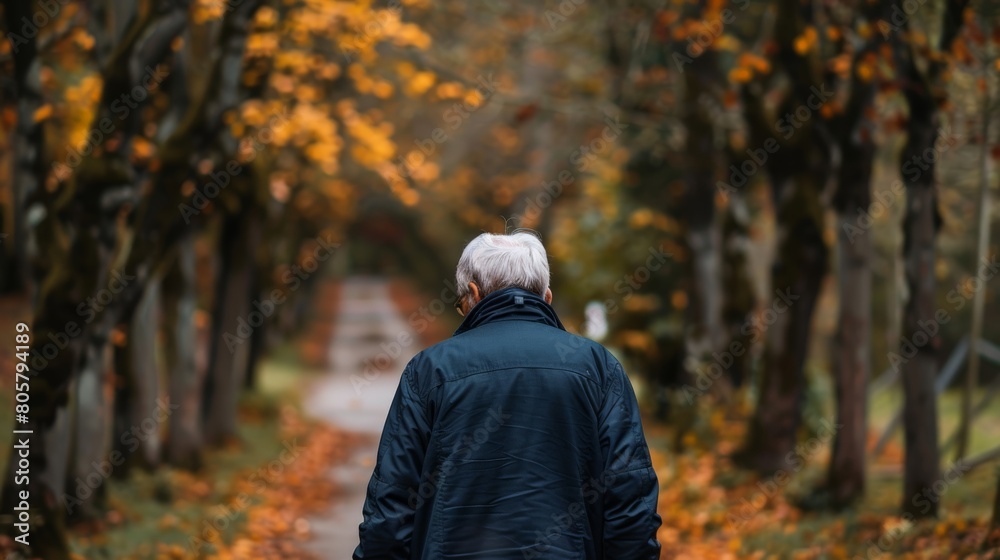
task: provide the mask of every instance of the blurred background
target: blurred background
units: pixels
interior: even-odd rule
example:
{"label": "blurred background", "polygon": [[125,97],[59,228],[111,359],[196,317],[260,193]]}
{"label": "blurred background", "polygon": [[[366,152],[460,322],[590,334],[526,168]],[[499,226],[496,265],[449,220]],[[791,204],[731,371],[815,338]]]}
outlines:
{"label": "blurred background", "polygon": [[[0,334],[0,410],[4,410],[1,550],[17,558],[282,558],[347,556],[353,548],[362,497],[388,402],[406,358],[456,329],[454,265],[475,234],[531,228],[549,250],[555,306],[568,329],[603,342],[624,362],[639,396],[661,492],[663,558],[937,558],[999,555],[1000,365],[997,228],[991,229],[999,149],[1000,4],[989,0],[727,0],[366,1],[288,0],[20,0],[0,2]],[[17,482],[12,429],[30,430],[30,483]],[[19,491],[30,489],[30,549],[17,543]]]}

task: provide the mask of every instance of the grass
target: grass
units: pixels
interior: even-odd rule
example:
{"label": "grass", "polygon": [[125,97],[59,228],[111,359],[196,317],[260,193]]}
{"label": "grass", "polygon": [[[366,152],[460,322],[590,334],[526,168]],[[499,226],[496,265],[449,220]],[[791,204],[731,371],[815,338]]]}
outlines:
{"label": "grass", "polygon": [[[91,536],[77,531],[72,536],[72,550],[85,558],[156,558],[159,545],[176,545],[190,553],[198,551],[200,544],[192,544],[192,538],[218,529],[227,543],[246,522],[246,511],[228,509],[221,505],[233,496],[233,483],[251,478],[257,470],[278,458],[282,451],[282,436],[278,418],[282,406],[298,406],[296,369],[290,361],[265,359],[259,368],[256,390],[242,398],[239,437],[242,444],[207,452],[204,458],[205,470],[194,475],[163,466],[154,473],[136,472],[126,480],[110,479],[109,484],[109,524]],[[202,550],[207,553],[213,549],[205,544]],[[254,480],[265,480],[258,475]]]}

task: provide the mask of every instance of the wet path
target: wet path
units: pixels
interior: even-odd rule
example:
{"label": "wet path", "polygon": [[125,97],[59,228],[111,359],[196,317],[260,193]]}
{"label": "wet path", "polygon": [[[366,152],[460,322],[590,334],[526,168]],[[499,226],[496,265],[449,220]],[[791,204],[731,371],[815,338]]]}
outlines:
{"label": "wet path", "polygon": [[403,348],[394,342],[402,335],[412,335],[407,340],[418,340],[392,301],[385,278],[355,277],[344,281],[328,358],[329,370],[327,376],[313,386],[305,400],[306,411],[312,416],[345,431],[366,435],[366,443],[358,447],[346,463],[331,468],[331,476],[345,491],[325,514],[309,519],[314,538],[303,547],[325,559],[349,559],[358,542],[358,526],[362,520],[362,509],[366,488],[372,472],[380,434],[402,370],[408,360],[420,349],[417,342]]}

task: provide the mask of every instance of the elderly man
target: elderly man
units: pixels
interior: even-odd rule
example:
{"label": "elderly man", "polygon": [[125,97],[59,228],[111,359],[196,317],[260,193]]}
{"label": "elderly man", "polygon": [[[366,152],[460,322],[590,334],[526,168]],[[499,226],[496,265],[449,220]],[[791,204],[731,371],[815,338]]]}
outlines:
{"label": "elderly man", "polygon": [[426,559],[656,560],[659,556],[657,500],[658,482],[651,464],[633,389],[620,364],[601,344],[567,333],[552,307],[549,266],[543,244],[529,232],[509,235],[482,234],[467,245],[457,267],[458,311],[466,318],[453,337],[419,353],[405,367],[382,434],[376,464],[369,486],[355,559]]}

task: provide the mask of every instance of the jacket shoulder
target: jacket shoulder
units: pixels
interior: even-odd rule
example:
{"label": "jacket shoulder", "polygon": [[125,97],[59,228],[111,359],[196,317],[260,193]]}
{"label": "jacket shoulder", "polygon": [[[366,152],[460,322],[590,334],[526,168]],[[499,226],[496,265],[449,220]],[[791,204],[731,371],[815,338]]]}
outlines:
{"label": "jacket shoulder", "polygon": [[570,370],[587,377],[604,389],[614,391],[624,373],[621,364],[603,345],[590,339],[549,326],[538,325],[530,327],[532,331],[529,336],[533,350],[513,342],[505,343],[503,337],[483,337],[476,329],[457,335],[433,345],[417,353],[406,366],[411,371],[412,381],[423,392],[452,379],[457,372],[472,373],[496,370],[508,367],[533,367]]}

